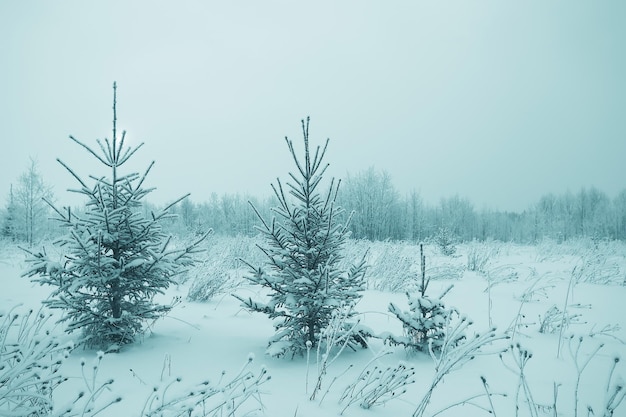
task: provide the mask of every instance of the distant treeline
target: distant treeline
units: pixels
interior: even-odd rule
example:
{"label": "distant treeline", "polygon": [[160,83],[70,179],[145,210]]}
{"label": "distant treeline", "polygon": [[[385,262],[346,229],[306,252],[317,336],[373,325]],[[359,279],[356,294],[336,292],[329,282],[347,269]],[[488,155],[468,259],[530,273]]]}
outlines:
{"label": "distant treeline", "polygon": [[[506,212],[494,210],[476,210],[468,199],[457,196],[442,199],[438,204],[427,204],[416,191],[403,197],[395,188],[388,173],[371,168],[356,175],[349,175],[342,183],[337,203],[345,209],[345,221],[352,212],[350,227],[353,238],[375,240],[399,240],[422,241],[433,237],[444,227],[459,241],[483,240],[492,239],[522,243],[532,243],[547,237],[560,241],[585,236],[601,239],[615,239],[626,240],[626,188],[613,199],[597,188],[584,188],[576,193],[548,194],[522,212]],[[257,233],[254,227],[259,221],[249,203],[250,201],[268,221],[272,218],[271,209],[275,204],[273,198],[260,199],[250,196],[236,194],[214,195],[208,202],[198,203],[186,200],[175,208],[178,218],[171,223],[172,230],[201,232],[210,227],[217,233],[229,235],[253,235]]]}
{"label": "distant treeline", "polygon": [[[339,191],[337,204],[344,208],[344,223],[352,213],[350,228],[353,237],[358,239],[424,241],[437,235],[445,228],[458,242],[491,239],[524,243],[532,243],[547,237],[559,241],[585,236],[600,239],[613,239],[626,240],[626,188],[613,199],[597,188],[584,188],[575,193],[548,194],[522,212],[509,212],[493,210],[476,210],[470,200],[457,196],[442,199],[436,204],[425,202],[417,191],[403,196],[396,190],[388,173],[371,168],[355,175],[349,175],[343,180]],[[277,205],[274,197],[260,199],[254,196],[237,194],[213,194],[207,202],[196,202],[187,198],[172,209],[178,215],[167,224],[168,232],[175,234],[201,233],[211,228],[218,234],[235,236],[240,235],[251,236],[257,234],[255,226],[260,224],[251,203],[268,222],[274,217],[270,208]],[[56,216],[42,198],[54,199],[33,166],[30,172],[24,175],[15,190],[11,191],[4,208],[0,212],[0,237],[32,245],[38,240],[55,237],[65,232],[58,222],[49,220]],[[155,211],[159,208],[148,203],[141,208],[147,212]],[[73,212],[80,212],[82,208],[75,208]]]}

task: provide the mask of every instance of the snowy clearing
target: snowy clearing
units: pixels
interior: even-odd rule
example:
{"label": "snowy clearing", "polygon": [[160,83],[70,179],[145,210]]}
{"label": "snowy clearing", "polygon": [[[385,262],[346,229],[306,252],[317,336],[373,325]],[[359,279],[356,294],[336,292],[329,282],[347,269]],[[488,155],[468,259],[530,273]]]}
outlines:
{"label": "snowy clearing", "polygon": [[[513,339],[495,341],[462,367],[447,374],[435,388],[423,416],[486,416],[492,408],[497,415],[514,416],[518,405],[520,416],[588,416],[592,407],[594,415],[623,415],[626,405],[617,403],[625,394],[621,387],[612,400],[615,386],[623,387],[624,364],[614,360],[625,355],[626,246],[622,243],[581,240],[562,244],[547,241],[532,247],[497,242],[460,244],[454,257],[441,256],[434,245],[425,245],[427,272],[432,280],[427,292],[435,298],[451,284],[455,285],[442,300],[474,321],[468,332],[485,333],[492,325]],[[262,314],[247,312],[231,294],[243,297],[264,295],[241,279],[247,271],[227,258],[231,248],[257,262],[253,239],[212,237],[205,262],[189,273],[186,281],[168,290],[161,301],[167,303],[179,296],[182,301],[165,317],[153,323],[141,340],[117,353],[105,354],[98,368],[94,386],[113,379],[96,401],[102,406],[121,395],[122,401],[103,410],[98,416],[139,416],[155,387],[167,388],[166,399],[187,394],[206,379],[214,383],[235,379],[244,366],[257,378],[266,370],[272,378],[259,384],[259,392],[246,399],[232,415],[247,416],[412,416],[427,393],[435,375],[433,358],[426,353],[410,353],[399,347],[389,347],[380,339],[371,339],[369,348],[343,352],[335,361],[332,351],[315,400],[309,400],[318,381],[318,366],[325,358],[313,349],[309,357],[275,358],[265,355],[267,340],[274,334],[272,323]],[[401,322],[387,310],[390,302],[408,311],[406,291],[414,292],[418,281],[419,246],[405,243],[350,241],[346,248],[350,260],[369,247],[368,289],[357,306],[362,324],[371,328],[375,334],[403,334]],[[51,291],[19,276],[25,267],[21,250],[5,244],[0,251],[0,308],[4,313],[20,303],[19,312],[36,309]],[[68,404],[92,379],[92,363],[97,363],[97,352],[77,348],[62,365],[60,372],[70,378],[55,391],[55,404]],[[207,274],[221,280],[215,295],[206,303],[187,301],[188,292],[197,280],[207,279]],[[520,373],[514,362],[520,358],[517,347],[497,355],[513,343],[532,353],[520,384]],[[208,401],[237,401],[237,395],[226,390]],[[392,387],[401,373],[411,374],[393,395],[384,389]],[[67,336],[58,325],[51,331],[64,341],[71,341],[74,335]],[[81,359],[86,362],[86,377],[81,376]],[[368,371],[383,378],[384,383],[367,376]],[[610,414],[611,404],[617,405],[617,412]]]}

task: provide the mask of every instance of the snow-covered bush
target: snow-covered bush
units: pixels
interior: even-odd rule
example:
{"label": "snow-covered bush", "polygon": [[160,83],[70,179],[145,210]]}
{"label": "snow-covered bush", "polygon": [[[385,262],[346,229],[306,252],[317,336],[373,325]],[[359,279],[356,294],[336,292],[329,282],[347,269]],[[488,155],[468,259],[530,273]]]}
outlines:
{"label": "snow-covered bush", "polygon": [[221,294],[225,294],[237,287],[237,282],[234,281],[230,271],[223,268],[223,265],[217,264],[202,263],[200,266],[195,268],[193,281],[188,291],[187,298],[189,301],[200,302],[206,302]]}
{"label": "snow-covered bush", "polygon": [[468,246],[467,259],[467,268],[469,271],[473,271],[481,273],[487,273],[487,265],[492,258],[498,254],[498,249],[493,242],[480,242],[474,241]]}
{"label": "snow-covered bush", "polygon": [[113,140],[98,141],[99,153],[76,139],[69,137],[109,170],[110,177],[91,175],[94,183],[91,187],[63,162],[59,161],[80,184],[76,192],[88,198],[84,214],[77,216],[68,208],[66,212],[54,208],[62,224],[69,229],[67,235],[57,241],[56,245],[66,252],[63,259],[53,259],[44,251],[30,253],[30,267],[23,275],[35,277],[34,281],[55,287],[51,297],[43,302],[46,306],[65,311],[60,321],[67,322],[67,333],[82,329],[86,346],[114,349],[132,342],[137,334],[143,331],[145,322],[155,319],[168,312],[172,306],[156,304],[154,300],[155,295],[162,293],[173,281],[174,276],[193,263],[192,255],[197,251],[197,246],[206,235],[186,247],[169,249],[170,240],[161,230],[161,221],[168,218],[170,205],[160,213],[146,217],[141,209],[143,199],[153,188],[143,188],[146,177],[155,162],[150,164],[144,174],[120,172],[120,168],[142,147],[125,147],[125,131],[119,139],[116,130],[116,102],[114,85]]}
{"label": "snow-covered bush", "polygon": [[399,292],[406,291],[410,283],[411,271],[417,260],[417,256],[412,258],[401,253],[403,247],[397,244],[393,245],[385,242],[383,247],[379,248],[382,251],[376,256],[375,260],[368,260],[368,278],[369,288],[380,291],[395,292]]}
{"label": "snow-covered bush", "polygon": [[[308,120],[302,122],[304,141],[304,161],[298,159],[292,142],[286,138],[287,145],[297,168],[297,174],[290,174],[292,182],[287,182],[287,191],[280,180],[272,187],[279,204],[273,211],[277,216],[268,222],[254,209],[263,225],[258,229],[264,237],[266,244],[258,246],[267,258],[267,268],[255,266],[244,260],[252,272],[247,278],[253,283],[269,289],[269,300],[265,302],[235,295],[249,310],[265,313],[274,320],[276,333],[269,341],[268,353],[276,355],[291,354],[304,354],[307,350],[307,341],[315,348],[322,339],[322,330],[327,327],[335,313],[345,305],[354,305],[360,298],[364,287],[365,259],[347,269],[341,268],[342,250],[349,233],[346,225],[339,224],[338,220],[343,210],[335,205],[340,183],[332,180],[326,194],[320,194],[319,189],[326,167],[322,163],[328,144],[321,150],[319,146],[313,155],[309,150]],[[365,335],[355,331],[350,336],[349,344],[365,345]]]}
{"label": "snow-covered bush", "polygon": [[431,280],[458,280],[462,278],[465,270],[462,265],[458,265],[451,263],[443,263],[438,265],[433,265],[427,268],[426,272]]}
{"label": "snow-covered bush", "polygon": [[412,283],[412,277],[419,266],[419,250],[416,249],[416,245],[406,242],[377,241],[373,242],[361,240],[356,241],[349,241],[347,248],[353,258],[363,253],[367,253],[366,259],[368,267],[367,280],[367,287],[374,290],[398,293],[407,291]]}
{"label": "snow-covered bush", "polygon": [[240,259],[244,256],[248,257],[248,262],[264,261],[259,255],[258,259],[250,260],[258,251],[254,250],[258,239],[241,236],[237,237],[215,236],[211,238],[207,256],[193,267],[189,269],[187,276],[192,282],[188,292],[187,299],[191,301],[205,302],[220,294],[226,294],[237,288],[242,282],[239,270],[242,264]]}

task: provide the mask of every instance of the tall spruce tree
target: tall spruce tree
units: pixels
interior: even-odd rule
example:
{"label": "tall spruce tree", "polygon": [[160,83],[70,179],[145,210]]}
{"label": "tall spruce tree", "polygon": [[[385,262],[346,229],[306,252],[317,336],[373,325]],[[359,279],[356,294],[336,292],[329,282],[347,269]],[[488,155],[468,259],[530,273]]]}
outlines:
{"label": "tall spruce tree", "polygon": [[[323,149],[318,146],[313,156],[309,149],[309,118],[302,122],[304,140],[304,161],[298,159],[292,141],[285,138],[289,150],[297,168],[297,174],[289,173],[291,181],[287,183],[287,192],[279,178],[272,187],[279,206],[272,209],[276,216],[268,223],[255,207],[250,204],[263,225],[257,228],[265,236],[266,246],[259,246],[268,259],[265,269],[246,263],[251,269],[250,281],[269,289],[269,301],[263,302],[236,296],[250,310],[267,314],[275,323],[276,334],[269,341],[268,353],[277,357],[290,352],[294,355],[303,353],[309,348],[317,346],[334,316],[347,306],[352,307],[361,297],[360,293],[364,288],[365,259],[347,269],[342,267],[342,248],[349,234],[347,226],[339,224],[338,220],[343,210],[335,205],[340,183],[332,180],[324,196],[319,191],[321,181],[328,164],[322,165],[328,144],[328,139]],[[344,338],[340,337],[334,340],[346,341],[351,346],[366,345],[367,330],[345,321],[337,331],[346,333]],[[348,319],[353,319],[355,312],[349,308]]]}
{"label": "tall spruce tree", "polygon": [[83,148],[110,172],[110,177],[89,176],[95,182],[91,187],[61,160],[57,159],[81,186],[74,191],[87,197],[84,215],[77,216],[68,209],[60,210],[53,207],[63,225],[69,229],[68,234],[54,244],[66,253],[60,263],[47,255],[44,249],[41,253],[30,252],[31,267],[23,275],[35,277],[34,281],[55,287],[51,297],[43,302],[48,306],[66,311],[60,321],[68,323],[66,331],[70,333],[79,329],[83,331],[83,342],[90,347],[115,349],[132,342],[143,329],[146,322],[156,319],[170,310],[172,305],[158,305],[153,298],[164,291],[173,281],[173,277],[193,262],[193,255],[206,234],[190,246],[177,249],[170,248],[170,238],[162,232],[161,222],[172,216],[168,211],[172,206],[186,197],[182,197],[159,213],[146,217],[141,209],[143,198],[155,188],[143,188],[146,177],[153,166],[153,161],[143,175],[136,173],[123,174],[120,170],[143,144],[133,148],[125,144],[125,131],[118,139],[116,107],[116,85],[114,82],[113,119],[113,140],[98,141],[99,153],[70,135],[70,139]]}

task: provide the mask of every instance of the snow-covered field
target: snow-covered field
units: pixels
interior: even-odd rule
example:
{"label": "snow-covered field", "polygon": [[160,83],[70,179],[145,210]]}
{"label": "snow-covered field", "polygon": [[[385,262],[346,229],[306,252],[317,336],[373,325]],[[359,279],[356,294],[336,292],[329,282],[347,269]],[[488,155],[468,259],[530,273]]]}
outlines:
{"label": "snow-covered field", "polygon": [[[623,381],[626,371],[623,362],[614,360],[626,355],[626,247],[623,243],[584,241],[557,244],[549,241],[531,247],[495,242],[459,245],[456,256],[444,257],[433,244],[425,247],[428,274],[432,279],[427,294],[437,296],[452,283],[454,287],[443,299],[447,306],[453,306],[474,321],[468,332],[484,333],[493,325],[499,335],[507,335],[513,339],[501,339],[483,349],[484,353],[447,374],[434,390],[424,416],[487,416],[492,409],[499,416],[522,416],[593,416],[626,415],[626,404],[619,405],[613,415],[606,411],[606,404],[616,404],[624,395]],[[251,396],[233,415],[308,417],[319,416],[412,416],[430,387],[435,373],[435,363],[428,353],[409,353],[401,348],[386,346],[381,339],[371,339],[369,348],[343,352],[335,361],[333,352],[315,400],[310,399],[318,379],[318,354],[312,350],[310,357],[273,358],[264,354],[268,338],[273,334],[272,324],[265,315],[248,313],[230,293],[244,296],[262,293],[241,279],[247,271],[223,264],[229,255],[228,247],[238,245],[239,256],[258,258],[251,240],[213,237],[204,264],[192,271],[187,281],[169,289],[161,301],[168,303],[179,296],[183,300],[167,316],[153,323],[143,339],[117,353],[105,354],[94,378],[92,364],[97,362],[97,352],[77,348],[61,366],[60,372],[70,378],[55,391],[56,404],[69,403],[78,392],[114,379],[97,399],[100,406],[121,395],[122,401],[103,410],[98,416],[139,416],[154,387],[167,388],[166,399],[185,394],[207,379],[213,387],[237,377],[243,366],[254,375],[246,384],[261,376],[260,394]],[[402,334],[402,324],[387,311],[390,301],[408,311],[406,291],[412,291],[418,282],[419,248],[410,244],[351,241],[346,249],[349,257],[356,258],[369,247],[369,287],[357,307],[362,323],[377,333]],[[0,308],[4,313],[19,304],[18,313],[37,306],[51,291],[20,277],[25,258],[19,249],[6,245],[0,249]],[[389,382],[359,385],[352,391],[346,391],[361,375],[379,373],[392,382],[399,363],[414,371],[406,386],[398,388],[390,400],[367,409],[360,406],[364,399],[375,397]],[[187,294],[195,278],[223,275],[225,270],[229,279],[221,285],[224,292],[203,303],[187,301]],[[519,347],[498,354],[513,344],[532,353],[520,379]],[[233,397],[223,391],[207,401],[207,406]],[[57,326],[51,331],[65,341],[73,339]],[[80,361],[87,361],[83,374]],[[272,379],[263,378],[263,368]],[[351,393],[340,402],[343,393]]]}

